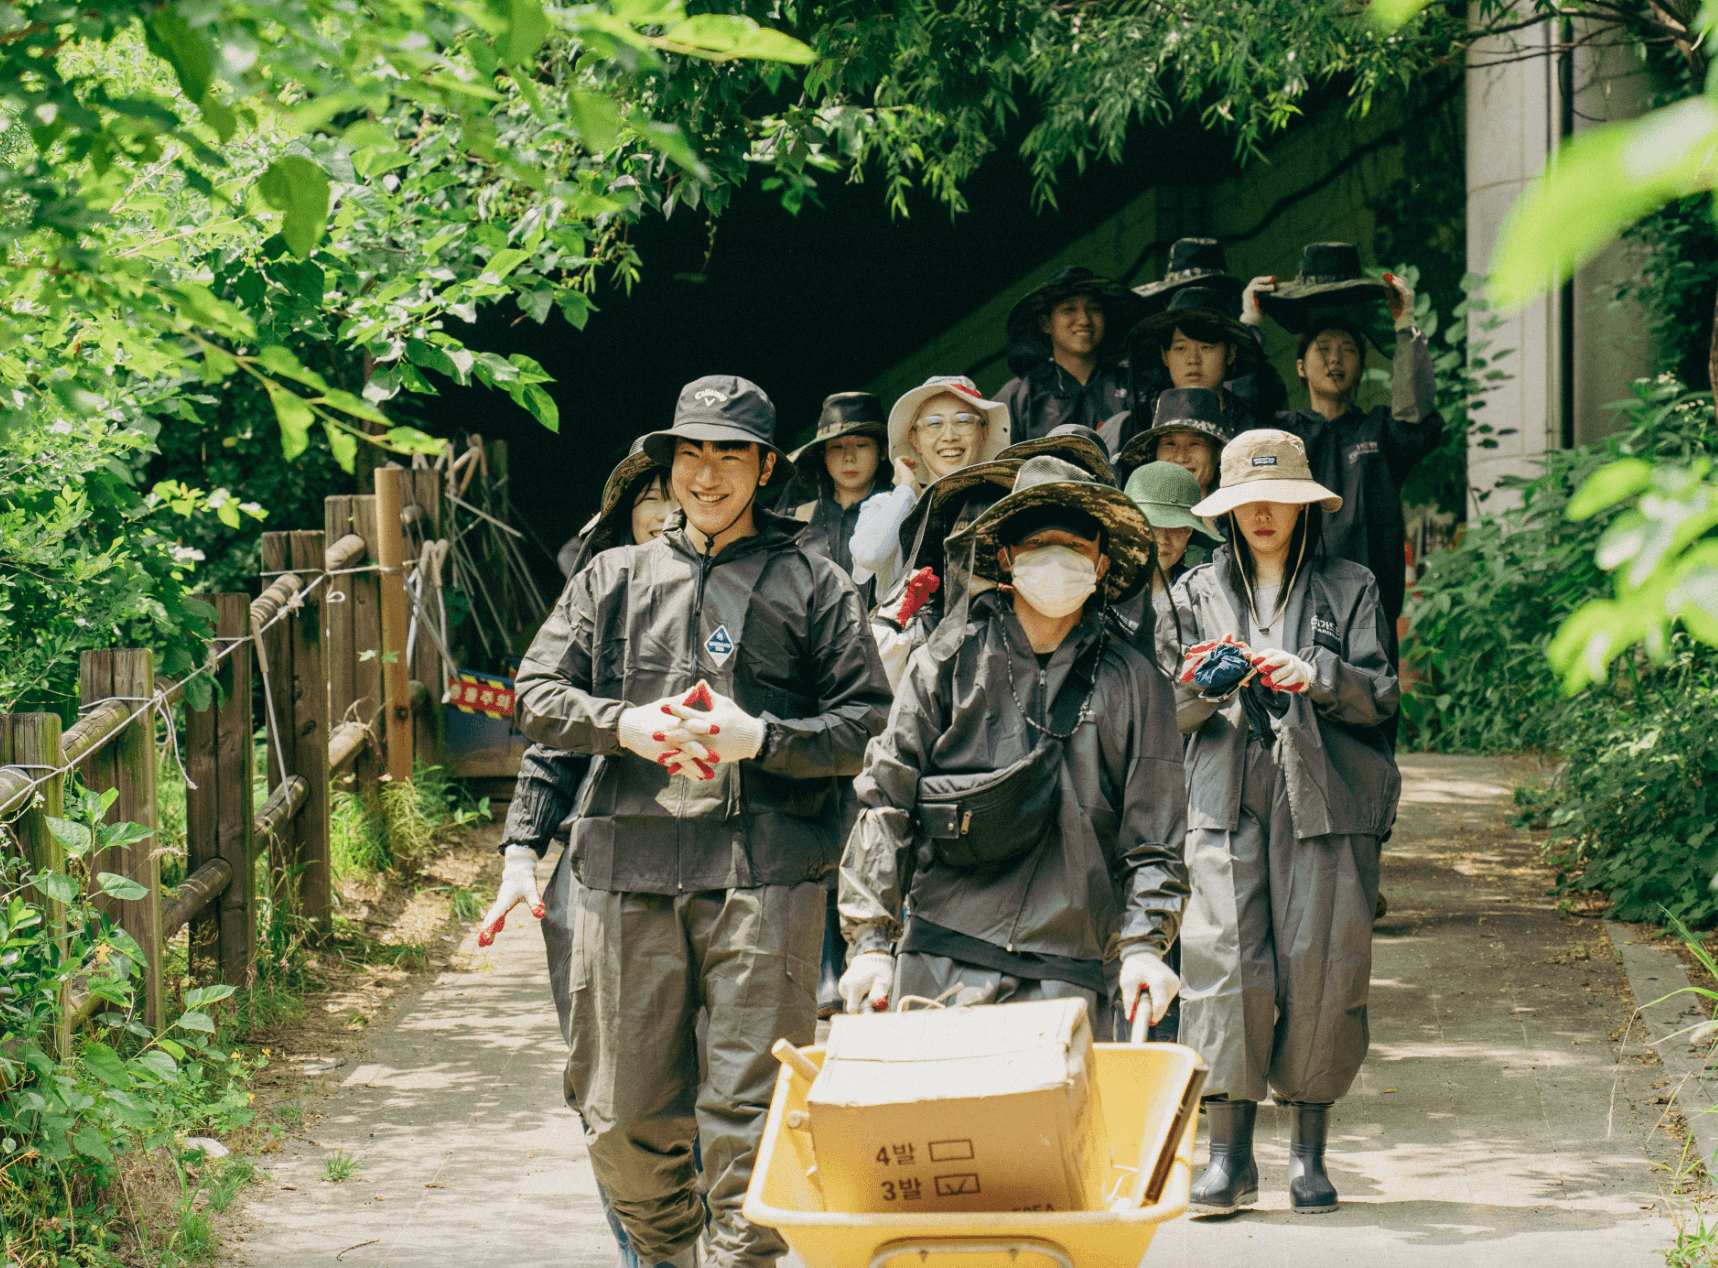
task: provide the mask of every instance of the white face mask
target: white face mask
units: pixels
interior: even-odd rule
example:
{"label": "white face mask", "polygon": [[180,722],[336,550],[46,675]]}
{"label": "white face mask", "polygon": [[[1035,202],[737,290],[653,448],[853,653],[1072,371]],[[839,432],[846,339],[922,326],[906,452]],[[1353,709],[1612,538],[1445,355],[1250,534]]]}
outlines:
{"label": "white face mask", "polygon": [[1014,556],[1011,572],[1013,587],[1031,607],[1048,617],[1059,618],[1078,610],[1095,591],[1098,579],[1095,564],[1070,546],[1051,545],[1020,552]]}

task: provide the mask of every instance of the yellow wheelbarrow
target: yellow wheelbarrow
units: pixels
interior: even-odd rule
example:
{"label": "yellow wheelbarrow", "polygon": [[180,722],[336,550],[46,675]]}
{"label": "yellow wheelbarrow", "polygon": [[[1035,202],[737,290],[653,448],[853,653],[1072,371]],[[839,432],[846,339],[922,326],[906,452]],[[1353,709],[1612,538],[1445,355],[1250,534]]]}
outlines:
{"label": "yellow wheelbarrow", "polygon": [[777,1229],[809,1268],[886,1268],[890,1261],[912,1256],[917,1262],[897,1268],[1033,1268],[1017,1256],[1037,1255],[1061,1268],[1137,1268],[1158,1226],[1187,1210],[1199,1095],[1208,1071],[1195,1051],[1179,1044],[1099,1044],[1094,1045],[1097,1084],[1116,1167],[1111,1189],[1118,1194],[1107,1209],[1071,1212],[843,1213],[824,1211],[805,1107],[810,1078],[822,1064],[823,1048],[786,1049],[743,1213],[752,1222]]}

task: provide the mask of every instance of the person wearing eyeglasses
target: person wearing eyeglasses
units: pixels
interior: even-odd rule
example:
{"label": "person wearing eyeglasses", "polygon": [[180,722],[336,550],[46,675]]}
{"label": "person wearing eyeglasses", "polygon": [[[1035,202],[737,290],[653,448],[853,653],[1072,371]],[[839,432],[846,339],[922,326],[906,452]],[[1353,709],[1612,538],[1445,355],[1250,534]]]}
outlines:
{"label": "person wearing eyeglasses", "polygon": [[963,376],[933,376],[898,399],[889,413],[888,430],[894,485],[887,493],[873,495],[862,506],[850,544],[856,584],[875,577],[877,595],[890,594],[902,563],[901,529],[926,488],[940,478],[973,464],[994,459],[1011,441],[1011,428],[1007,406],[984,398],[972,380]]}

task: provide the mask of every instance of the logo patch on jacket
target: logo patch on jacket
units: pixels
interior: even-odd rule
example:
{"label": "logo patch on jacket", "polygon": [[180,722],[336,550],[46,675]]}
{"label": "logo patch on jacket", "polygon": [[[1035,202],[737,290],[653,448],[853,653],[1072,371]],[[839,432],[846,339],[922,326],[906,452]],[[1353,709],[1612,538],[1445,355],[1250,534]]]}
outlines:
{"label": "logo patch on jacket", "polygon": [[722,667],[734,652],[734,644],[724,625],[720,625],[705,641],[704,647],[718,668]]}
{"label": "logo patch on jacket", "polygon": [[1345,451],[1347,465],[1354,465],[1363,456],[1380,454],[1381,450],[1379,443],[1375,441],[1364,441],[1351,447]]}
{"label": "logo patch on jacket", "polygon": [[1337,624],[1329,612],[1321,608],[1315,611],[1312,620],[1312,626],[1315,645],[1324,647],[1340,655],[1343,649]]}

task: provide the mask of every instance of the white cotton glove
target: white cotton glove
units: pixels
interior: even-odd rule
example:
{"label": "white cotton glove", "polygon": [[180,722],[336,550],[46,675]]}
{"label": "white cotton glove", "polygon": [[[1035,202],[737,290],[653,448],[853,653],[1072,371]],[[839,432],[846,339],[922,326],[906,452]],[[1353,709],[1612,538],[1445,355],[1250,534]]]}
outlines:
{"label": "white cotton glove", "polygon": [[747,713],[730,698],[714,692],[703,679],[683,700],[668,704],[667,709],[677,720],[665,734],[701,770],[700,779],[714,778],[713,767],[722,762],[732,762],[754,758],[763,746],[766,729],[764,721]]}
{"label": "white cotton glove", "polygon": [[1289,652],[1280,650],[1267,650],[1249,656],[1249,660],[1259,672],[1261,680],[1266,687],[1279,692],[1300,693],[1306,691],[1314,677],[1313,667],[1307,662]]}
{"label": "white cotton glove", "polygon": [[621,712],[618,729],[618,740],[623,747],[653,763],[670,766],[679,752],[678,738],[670,731],[678,731],[678,723],[669,709],[674,697],[666,697],[650,704],[630,707]]}
{"label": "white cotton glove", "polygon": [[539,858],[529,846],[514,844],[507,846],[503,855],[504,863],[500,888],[496,899],[481,922],[478,939],[479,946],[486,947],[493,943],[496,934],[504,928],[505,917],[512,908],[522,901],[526,902],[533,916],[540,920],[544,915],[545,909],[536,884],[535,869]]}
{"label": "white cotton glove", "polygon": [[838,989],[844,1001],[845,1011],[850,1014],[860,1013],[868,1002],[873,1011],[886,1011],[893,981],[894,957],[887,951],[869,951],[855,955],[839,982]]}
{"label": "white cotton glove", "polygon": [[1120,974],[1120,989],[1128,1020],[1133,1021],[1141,990],[1150,993],[1150,1022],[1155,1025],[1162,1020],[1181,988],[1181,979],[1157,954],[1143,949],[1129,954],[1123,959]]}
{"label": "white cotton glove", "polygon": [[1274,292],[1276,288],[1276,278],[1273,274],[1253,277],[1242,292],[1240,322],[1252,326],[1262,325],[1264,315],[1259,300],[1261,294]]}
{"label": "white cotton glove", "polygon": [[1415,317],[1415,291],[1405,280],[1391,273],[1385,273],[1382,277],[1390,291],[1387,297],[1388,307],[1393,320],[1395,330],[1401,331],[1413,328]]}

